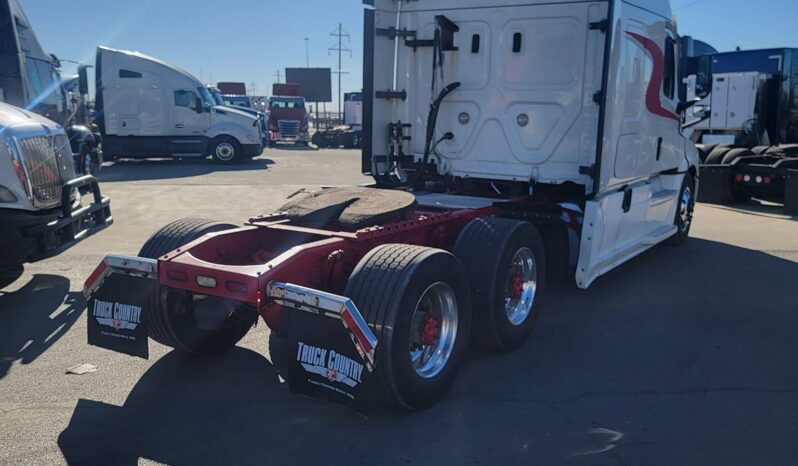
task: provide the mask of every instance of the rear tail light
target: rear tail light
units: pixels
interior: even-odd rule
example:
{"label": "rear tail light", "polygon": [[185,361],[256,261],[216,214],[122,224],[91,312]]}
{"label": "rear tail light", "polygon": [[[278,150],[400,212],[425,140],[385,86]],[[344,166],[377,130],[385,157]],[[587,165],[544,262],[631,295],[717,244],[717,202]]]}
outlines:
{"label": "rear tail light", "polygon": [[768,185],[771,184],[772,180],[770,176],[765,176],[763,180],[764,184]]}
{"label": "rear tail light", "polygon": [[745,175],[743,179],[744,179],[745,182],[750,182],[751,180],[751,176],[749,175]]}
{"label": "rear tail light", "polygon": [[216,288],[217,282],[214,277],[204,276],[197,276],[196,280],[197,284],[202,287],[211,289]]}
{"label": "rear tail light", "polygon": [[760,176],[756,176],[755,181],[757,182],[755,183],[761,184],[763,182],[763,178]]}
{"label": "rear tail light", "polygon": [[735,181],[738,182],[738,183],[743,181],[743,175],[739,174],[738,173],[735,177]]}

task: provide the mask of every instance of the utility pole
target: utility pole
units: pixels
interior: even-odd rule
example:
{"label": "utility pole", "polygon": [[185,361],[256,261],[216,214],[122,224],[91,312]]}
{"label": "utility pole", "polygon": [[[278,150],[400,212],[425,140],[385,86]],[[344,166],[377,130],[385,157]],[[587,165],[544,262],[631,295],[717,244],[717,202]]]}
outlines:
{"label": "utility pole", "polygon": [[306,68],[310,68],[309,63],[309,38],[305,37],[304,39],[306,47]]}
{"label": "utility pole", "polygon": [[281,70],[278,69],[274,76],[276,76],[277,80],[276,82],[279,84],[281,83]]}
{"label": "utility pole", "polygon": [[258,95],[258,87],[257,85],[253,80],[250,84],[250,86],[249,95],[256,96]]}
{"label": "utility pole", "polygon": [[352,57],[352,51],[343,42],[344,38],[348,44],[351,40],[350,35],[342,28],[342,24],[340,22],[337,30],[330,34],[332,36],[338,39],[337,44],[328,49],[328,54],[331,52],[338,52],[338,71],[332,73],[338,74],[338,102],[339,118],[343,118],[342,83],[342,74],[348,74],[348,72],[342,71],[342,54],[347,51]]}

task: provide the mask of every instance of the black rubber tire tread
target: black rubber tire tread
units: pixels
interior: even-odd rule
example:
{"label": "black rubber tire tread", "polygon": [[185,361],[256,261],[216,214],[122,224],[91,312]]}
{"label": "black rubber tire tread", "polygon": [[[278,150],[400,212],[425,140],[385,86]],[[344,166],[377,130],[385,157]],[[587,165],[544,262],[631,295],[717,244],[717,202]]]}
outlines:
{"label": "black rubber tire tread", "polygon": [[772,146],[767,152],[767,154],[782,154],[796,156],[798,155],[798,144],[783,144],[776,146]]}
{"label": "black rubber tire tread", "polygon": [[696,146],[699,151],[699,155],[701,163],[704,163],[709,154],[716,148],[718,144],[698,144]]}
{"label": "black rubber tire tread", "polygon": [[[138,255],[145,258],[156,259],[188,243],[197,239],[206,234],[236,228],[235,225],[198,218],[185,218],[170,223],[151,236],[141,248]],[[194,353],[199,352],[197,348],[188,347],[175,332],[169,320],[169,315],[162,302],[166,297],[161,295],[167,291],[158,288],[154,294],[150,314],[148,320],[148,331],[151,338],[160,343],[182,351]]]}
{"label": "black rubber tire tread", "polygon": [[[420,246],[400,244],[385,244],[374,249],[362,259],[353,271],[344,294],[352,299],[378,340],[375,358],[375,370],[378,377],[370,395],[375,400],[410,410],[419,410],[430,406],[443,397],[450,387],[467,350],[471,319],[467,277],[458,260],[446,251]],[[433,396],[426,399],[411,399],[397,387],[398,375],[394,373],[393,359],[394,331],[398,326],[402,303],[413,276],[423,263],[436,255],[444,255],[451,258],[450,265],[458,269],[463,288],[461,297],[457,295],[460,320],[458,330],[458,340],[444,371],[435,378],[441,381]]]}
{"label": "black rubber tire tread", "polygon": [[[471,285],[473,314],[472,337],[477,344],[484,348],[503,351],[510,351],[520,346],[532,331],[544,297],[546,276],[546,259],[544,243],[538,228],[530,223],[508,219],[490,217],[472,220],[463,230],[454,245],[453,252],[463,263]],[[497,309],[497,296],[499,284],[505,270],[502,263],[507,253],[515,253],[506,250],[511,246],[513,238],[519,235],[530,240],[538,271],[538,290],[533,307],[533,313],[521,329],[511,334],[501,329],[497,317],[501,310]]]}
{"label": "black rubber tire tread", "polygon": [[766,146],[762,145],[763,146],[756,146],[751,149],[751,152],[756,155],[762,155],[766,153],[770,148],[770,146]]}
{"label": "black rubber tire tread", "polygon": [[729,165],[736,160],[741,157],[751,156],[756,155],[748,149],[744,148],[736,148],[726,152],[721,162],[721,163],[725,165]]}
{"label": "black rubber tire tread", "polygon": [[732,150],[732,147],[727,145],[717,145],[712,151],[705,159],[705,164],[713,165],[721,163],[725,155],[728,151]]}

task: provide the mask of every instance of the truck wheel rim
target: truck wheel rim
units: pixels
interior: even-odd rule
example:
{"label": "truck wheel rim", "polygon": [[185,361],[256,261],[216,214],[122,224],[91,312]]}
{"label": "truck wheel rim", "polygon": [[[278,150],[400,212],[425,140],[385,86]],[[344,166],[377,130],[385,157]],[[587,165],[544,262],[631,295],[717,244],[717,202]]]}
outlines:
{"label": "truck wheel rim", "polygon": [[227,142],[223,142],[218,144],[215,151],[216,157],[220,160],[224,161],[228,161],[233,159],[235,155],[235,148],[231,143]]}
{"label": "truck wheel rim", "polygon": [[416,373],[423,378],[427,379],[435,377],[445,368],[452,353],[456,341],[458,316],[456,297],[453,290],[448,284],[441,282],[436,282],[426,289],[417,303],[411,319],[409,353],[411,362]]}
{"label": "truck wheel rim", "polygon": [[689,227],[691,223],[692,219],[693,212],[692,199],[692,191],[689,187],[685,187],[683,191],[680,199],[679,212],[681,223],[680,227],[682,231],[686,231]]}
{"label": "truck wheel rim", "polygon": [[510,270],[505,295],[505,309],[508,321],[515,326],[521,326],[528,318],[532,312],[537,289],[537,270],[534,255],[529,248],[523,247],[514,254],[510,264]]}

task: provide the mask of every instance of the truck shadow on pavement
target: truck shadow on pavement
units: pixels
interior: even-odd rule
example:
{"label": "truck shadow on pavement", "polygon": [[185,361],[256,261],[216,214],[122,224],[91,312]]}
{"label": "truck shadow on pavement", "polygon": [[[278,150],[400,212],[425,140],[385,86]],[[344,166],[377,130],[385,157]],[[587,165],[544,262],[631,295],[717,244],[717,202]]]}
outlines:
{"label": "truck shadow on pavement", "polygon": [[[24,365],[34,361],[70,330],[85,309],[86,305],[82,293],[70,292],[70,281],[65,277],[49,275],[35,275],[30,282],[16,292],[0,293],[0,379],[6,376],[12,364],[17,361]],[[62,306],[66,306],[54,315]]]}
{"label": "truck shadow on pavement", "polygon": [[173,465],[216,464],[562,464],[787,464],[798,455],[794,409],[798,394],[798,355],[793,346],[798,337],[798,313],[792,281],[798,274],[798,263],[770,255],[711,241],[693,239],[683,248],[658,247],[599,280],[589,291],[577,291],[563,285],[552,287],[532,338],[518,350],[507,355],[473,351],[448,397],[431,409],[418,413],[378,412],[367,419],[342,407],[290,395],[264,356],[240,347],[220,357],[197,359],[173,351],[152,365],[121,407],[82,398],[57,441],[68,464],[134,465],[142,458]]}
{"label": "truck shadow on pavement", "polygon": [[194,177],[220,172],[231,172],[264,170],[275,163],[269,158],[256,158],[227,165],[220,164],[208,159],[187,159],[183,160],[169,159],[121,159],[104,165],[97,175],[100,182],[112,183],[117,182],[175,179]]}

